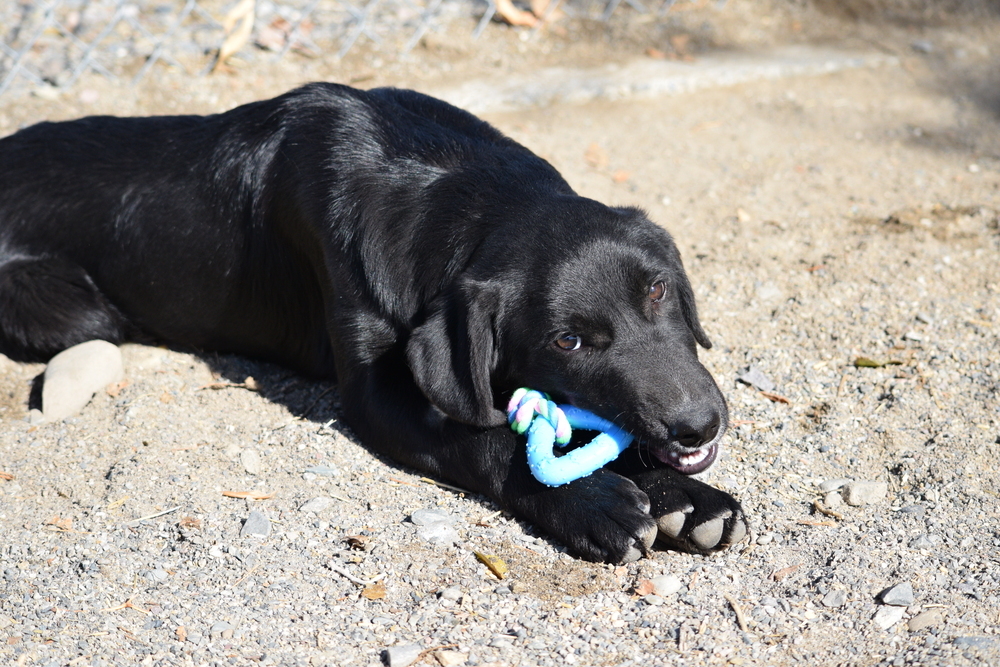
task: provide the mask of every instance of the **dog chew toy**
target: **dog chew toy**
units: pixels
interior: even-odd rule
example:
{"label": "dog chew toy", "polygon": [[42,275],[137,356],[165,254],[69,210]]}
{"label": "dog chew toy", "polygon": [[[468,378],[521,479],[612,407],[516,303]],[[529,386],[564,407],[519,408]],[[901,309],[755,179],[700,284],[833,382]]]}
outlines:
{"label": "dog chew toy", "polygon": [[[630,445],[634,437],[611,422],[580,408],[568,405],[558,405],[542,392],[521,388],[514,392],[507,408],[507,416],[512,429],[519,434],[527,433],[527,455],[529,467],[534,477],[541,483],[551,487],[560,486],[589,475],[613,460]],[[554,453],[554,444],[564,448],[570,441],[573,428],[600,432],[591,442],[559,457]]]}

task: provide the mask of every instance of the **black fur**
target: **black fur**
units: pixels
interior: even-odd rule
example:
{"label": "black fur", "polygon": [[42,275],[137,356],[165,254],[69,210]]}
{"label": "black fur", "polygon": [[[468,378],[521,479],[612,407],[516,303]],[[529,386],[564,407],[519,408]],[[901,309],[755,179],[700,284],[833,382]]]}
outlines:
{"label": "black fur", "polygon": [[[728,526],[718,545],[671,537],[671,545],[703,552],[720,548],[746,531],[736,500],[665,465],[671,452],[691,454],[718,442],[727,424],[726,406],[714,382],[697,358],[696,344],[711,345],[698,322],[692,291],[671,237],[634,208],[611,208],[578,196],[551,166],[480,120],[444,103],[410,91],[312,84],[277,98],[208,117],[94,118],[34,125],[0,141],[0,351],[16,360],[40,361],[87,339],[140,339],[250,355],[283,363],[309,374],[338,379],[345,418],[369,448],[493,498],[520,516],[543,527],[585,559],[616,561],[645,548],[656,518],[695,505],[694,523],[726,515]],[[609,468],[557,489],[539,485],[526,466],[523,442],[506,427],[501,409],[512,391],[523,384],[612,419],[637,436],[639,444]],[[569,334],[581,337],[580,350],[564,351],[554,341]]]}

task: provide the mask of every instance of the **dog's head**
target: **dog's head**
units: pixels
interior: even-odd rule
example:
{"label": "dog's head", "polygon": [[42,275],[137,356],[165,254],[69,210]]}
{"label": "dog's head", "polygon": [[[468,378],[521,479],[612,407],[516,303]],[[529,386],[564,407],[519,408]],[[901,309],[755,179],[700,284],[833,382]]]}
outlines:
{"label": "dog's head", "polygon": [[712,346],[699,322],[692,290],[673,239],[636,209],[614,209],[577,197],[560,197],[553,205],[534,211],[517,230],[516,239],[490,239],[481,248],[460,280],[436,301],[426,321],[414,331],[406,352],[416,381],[433,404],[450,417],[473,425],[494,426],[506,423],[500,408],[518,385],[546,391],[557,400],[587,409],[622,426],[658,461],[688,475],[704,471],[714,462],[728,419],[725,401],[711,376],[698,360],[697,345]]}

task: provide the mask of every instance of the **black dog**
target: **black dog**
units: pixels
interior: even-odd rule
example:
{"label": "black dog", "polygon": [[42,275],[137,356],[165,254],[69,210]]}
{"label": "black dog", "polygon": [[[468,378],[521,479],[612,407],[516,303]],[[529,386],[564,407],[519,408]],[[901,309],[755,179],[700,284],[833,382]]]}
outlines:
{"label": "black dog", "polygon": [[[696,344],[711,346],[698,321],[693,294],[673,241],[637,209],[608,207],[576,195],[552,166],[468,113],[418,93],[393,89],[365,91],[315,83],[274,99],[209,117],[91,118],[32,126],[0,141],[0,351],[15,360],[42,361],[83,340],[155,340],[196,349],[225,351],[260,357],[338,381],[345,420],[369,448],[483,494],[555,536],[583,558],[615,562],[644,553],[657,534],[673,547],[705,553],[742,540],[747,531],[743,513],[734,498],[687,476],[711,466],[728,420],[724,399],[697,357]],[[519,386],[535,388],[612,420],[636,436],[638,443],[605,469],[561,487],[546,488],[529,474],[523,440],[508,429],[501,408]]]}

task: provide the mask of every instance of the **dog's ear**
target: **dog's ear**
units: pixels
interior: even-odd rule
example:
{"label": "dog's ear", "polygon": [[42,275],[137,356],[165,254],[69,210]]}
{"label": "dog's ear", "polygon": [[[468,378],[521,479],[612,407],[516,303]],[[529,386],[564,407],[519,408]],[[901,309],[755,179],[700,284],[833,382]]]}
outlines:
{"label": "dog's ear", "polygon": [[495,321],[499,313],[500,300],[499,293],[488,286],[471,280],[463,280],[433,301],[426,320],[412,332],[406,351],[407,360],[416,383],[429,401],[449,417],[461,422],[483,427],[499,426],[507,423],[504,414],[495,408],[491,382],[491,376],[497,365],[499,353]]}
{"label": "dog's ear", "polygon": [[703,329],[698,316],[693,290],[685,271],[681,268],[678,277],[678,291],[682,313],[686,323],[692,332],[696,340],[703,348],[708,349],[712,348],[712,343]]}

